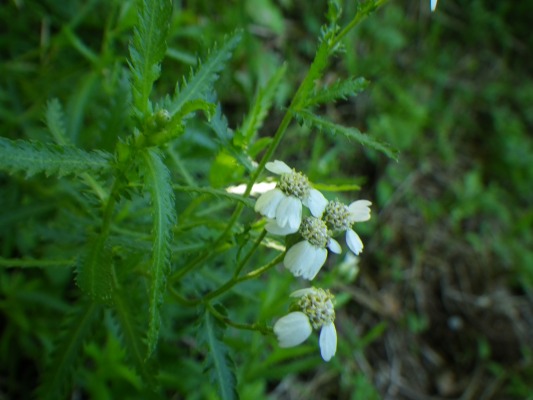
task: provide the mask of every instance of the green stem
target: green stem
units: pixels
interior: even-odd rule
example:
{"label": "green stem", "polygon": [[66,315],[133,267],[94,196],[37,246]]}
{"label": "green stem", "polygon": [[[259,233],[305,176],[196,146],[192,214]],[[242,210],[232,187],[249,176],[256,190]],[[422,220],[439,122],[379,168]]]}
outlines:
{"label": "green stem", "polygon": [[346,25],[332,41],[329,48],[333,49],[348,33],[350,31],[369,15],[373,10],[379,8],[389,0],[379,0],[372,4],[370,2],[367,6],[367,8],[362,11],[357,13],[353,19]]}
{"label": "green stem", "polygon": [[204,303],[213,316],[223,323],[232,327],[243,330],[247,330],[258,331],[264,334],[272,334],[273,332],[272,328],[264,326],[260,326],[259,324],[246,324],[234,322],[227,317],[218,312],[209,302]]}
{"label": "green stem", "polygon": [[194,306],[204,302],[204,303],[217,297],[228,291],[239,283],[256,278],[280,263],[283,259],[286,252],[283,252],[267,264],[240,277],[234,276],[224,284],[217,289],[209,293],[202,298],[189,300],[178,293],[176,289],[170,286],[170,292],[178,303],[188,306]]}
{"label": "green stem", "polygon": [[252,247],[241,261],[237,267],[234,273],[233,278],[237,278],[244,267],[255,251],[259,246],[266,235],[266,230],[263,230],[259,236],[254,243]]}

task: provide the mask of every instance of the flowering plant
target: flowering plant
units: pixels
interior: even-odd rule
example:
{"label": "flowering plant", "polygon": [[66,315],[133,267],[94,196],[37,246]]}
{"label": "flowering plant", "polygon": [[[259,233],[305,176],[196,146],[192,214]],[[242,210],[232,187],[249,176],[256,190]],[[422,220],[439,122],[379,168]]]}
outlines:
{"label": "flowering plant", "polygon": [[[67,53],[87,58],[72,70],[91,69],[87,74],[75,79],[79,89],[71,98],[68,85],[58,79],[58,89],[67,90],[62,99],[51,99],[43,105],[47,131],[27,123],[20,127],[24,134],[0,138],[0,169],[16,190],[2,192],[8,216],[3,219],[1,266],[18,272],[2,271],[0,286],[10,296],[46,286],[51,291],[25,296],[38,304],[38,312],[10,319],[10,307],[5,307],[10,324],[26,332],[42,323],[42,331],[19,345],[29,350],[36,367],[36,397],[46,399],[75,398],[180,398],[191,389],[180,373],[203,378],[202,370],[208,373],[220,398],[235,399],[238,386],[234,357],[245,349],[235,331],[254,331],[270,351],[299,345],[318,329],[321,359],[331,361],[337,350],[334,297],[329,290],[324,266],[343,251],[337,238],[343,234],[349,251],[358,256],[363,250],[363,243],[353,226],[370,219],[370,200],[358,200],[346,205],[281,160],[282,143],[296,122],[314,132],[355,143],[396,160],[397,151],[378,139],[319,114],[322,106],[355,96],[367,86],[365,79],[349,77],[331,83],[325,71],[333,58],[343,53],[349,32],[387,1],[375,0],[360,2],[344,24],[339,1],[329,0],[325,22],[320,31],[313,60],[303,76],[287,76],[289,68],[274,60],[271,75],[258,80],[257,96],[240,126],[231,128],[223,109],[228,90],[218,88],[233,82],[253,86],[231,61],[245,34],[240,30],[216,39],[217,45],[201,61],[174,46],[197,30],[175,33],[182,22],[196,19],[178,11],[179,5],[167,0],[136,0],[108,3],[112,9],[103,34],[80,39],[75,29],[96,2],[91,2],[61,29],[50,29],[50,18],[42,16],[43,44],[33,52],[48,72],[48,46],[70,46]],[[189,62],[186,74],[176,82],[175,73],[165,62]],[[265,169],[278,177],[274,188],[260,189]],[[283,112],[264,129],[266,116],[273,112],[275,100]],[[127,388],[121,397],[112,392],[115,378]],[[290,285],[295,287],[289,297],[294,301],[288,314],[283,316]],[[26,68],[24,57],[5,68]],[[104,42],[98,55],[90,45],[101,38]],[[107,54],[115,49],[125,49],[129,39],[129,54]],[[3,102],[16,92],[8,83]],[[346,191],[346,187],[331,185],[328,192]],[[39,320],[42,304],[49,321]],[[24,226],[24,234],[13,235],[14,228]],[[211,392],[202,392],[198,398],[214,398]],[[22,92],[36,89],[24,82]],[[231,79],[216,81],[233,70]],[[173,88],[162,96],[170,80]],[[276,101],[279,93],[291,94]],[[241,310],[249,299],[247,313]],[[21,281],[29,284],[16,290]]]}

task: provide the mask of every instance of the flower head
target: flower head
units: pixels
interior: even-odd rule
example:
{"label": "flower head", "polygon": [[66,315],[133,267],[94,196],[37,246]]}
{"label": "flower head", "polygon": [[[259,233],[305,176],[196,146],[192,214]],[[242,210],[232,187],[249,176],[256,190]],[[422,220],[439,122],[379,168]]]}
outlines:
{"label": "flower head", "polygon": [[312,280],[324,264],[328,253],[327,248],[335,253],[341,253],[341,248],[337,241],[330,237],[326,224],[323,220],[313,217],[307,217],[302,221],[299,232],[304,240],[300,241],[289,249],[284,259],[284,265],[296,277],[300,276],[305,279]]}
{"label": "flower head", "polygon": [[311,287],[293,292],[290,297],[297,298],[296,304],[293,306],[296,310],[281,318],[274,324],[274,331],[277,337],[280,347],[292,347],[300,344],[306,340],[310,335],[313,329],[320,330],[319,344],[322,358],[327,362],[336,354],[337,340],[336,330],[334,324],[335,314],[333,302],[335,297],[328,291]]}
{"label": "flower head", "polygon": [[335,201],[329,202],[325,208],[322,218],[325,222],[328,228],[335,232],[335,231],[346,232],[346,241],[349,248],[357,255],[363,250],[363,243],[352,227],[355,222],[361,222],[369,220],[371,211],[370,208],[371,202],[367,200],[358,200],[347,206],[342,203]]}
{"label": "flower head", "polygon": [[308,207],[312,215],[317,216],[321,215],[327,203],[325,197],[317,190],[312,188],[307,177],[303,174],[294,170],[287,166],[284,162],[276,160],[277,161],[267,163],[265,167],[270,171],[281,176],[275,188],[261,195],[258,199],[255,205],[255,210],[270,219],[275,219],[278,226],[282,228],[288,227],[293,233],[299,228],[302,217],[302,205]]}

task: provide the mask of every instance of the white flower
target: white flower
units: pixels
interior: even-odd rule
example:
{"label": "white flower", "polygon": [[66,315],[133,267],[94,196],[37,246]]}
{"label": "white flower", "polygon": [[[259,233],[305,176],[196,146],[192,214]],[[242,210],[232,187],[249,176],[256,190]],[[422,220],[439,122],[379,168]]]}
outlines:
{"label": "white flower", "polygon": [[276,160],[277,161],[267,163],[265,167],[270,171],[281,176],[276,188],[275,188],[261,195],[256,202],[255,206],[255,210],[269,219],[275,219],[279,227],[283,228],[288,227],[294,232],[299,228],[302,217],[302,205],[308,207],[312,215],[317,216],[321,215],[327,203],[325,197],[317,190],[312,188],[309,183],[308,178],[303,174],[292,169],[282,161]]}
{"label": "white flower", "polygon": [[431,3],[431,10],[432,12],[435,11],[437,5],[437,1],[439,0],[431,0],[430,5]]}
{"label": "white flower", "polygon": [[310,280],[314,279],[318,272],[324,264],[326,260],[328,252],[326,247],[336,254],[341,253],[341,248],[338,242],[329,236],[328,230],[325,222],[317,218],[311,217],[307,217],[301,224],[299,231],[304,240],[299,242],[291,247],[286,254],[284,258],[284,266],[291,271],[294,276]]}
{"label": "white flower", "polygon": [[327,227],[333,231],[346,231],[346,242],[351,251],[356,255],[360,254],[363,249],[363,244],[360,238],[352,228],[352,225],[356,222],[361,222],[369,220],[371,211],[370,208],[371,202],[367,200],[359,200],[352,203],[348,206],[336,201],[329,202],[325,209],[324,214],[322,217],[325,220]]}
{"label": "white flower", "polygon": [[300,344],[309,337],[313,329],[320,329],[319,344],[322,358],[327,362],[336,354],[337,340],[336,330],[334,325],[335,313],[333,303],[334,297],[330,292],[312,287],[292,292],[291,297],[298,298],[296,306],[300,311],[294,311],[279,319],[274,326],[274,331],[277,337],[280,347],[293,347]]}

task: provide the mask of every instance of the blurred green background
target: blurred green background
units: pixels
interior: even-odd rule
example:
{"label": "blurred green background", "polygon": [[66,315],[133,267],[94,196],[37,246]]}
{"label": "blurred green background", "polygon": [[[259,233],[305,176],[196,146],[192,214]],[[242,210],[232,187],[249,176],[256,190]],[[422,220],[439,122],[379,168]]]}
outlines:
{"label": "blurred green background", "polygon": [[[337,355],[328,365],[319,361],[314,343],[281,352],[272,340],[254,334],[229,331],[225,340],[233,347],[242,399],[533,399],[533,37],[530,33],[533,2],[497,2],[477,0],[440,0],[436,13],[430,13],[428,1],[391,1],[357,28],[346,41],[346,53],[332,62],[325,83],[354,74],[372,81],[365,93],[319,110],[340,124],[356,127],[401,149],[398,163],[348,141],[292,125],[276,157],[308,173],[314,183],[355,182],[363,187],[360,193],[327,194],[349,200],[355,196],[373,201],[373,220],[358,227],[366,248],[357,263],[331,259],[325,283],[338,295],[337,328],[340,343]],[[129,99],[125,62],[135,11],[132,1],[38,1],[12,0],[0,4],[0,137],[49,140],[41,120],[46,102],[55,96],[64,104],[71,141],[82,147],[113,150],[117,137],[128,134],[128,120],[123,118]],[[239,126],[257,91],[284,61],[289,72],[276,97],[276,106],[260,135],[271,136],[281,118],[282,109],[303,77],[313,55],[327,3],[298,0],[240,0],[224,1],[175,1],[168,52],[155,93],[166,94],[211,46],[239,27],[246,35],[216,86],[231,127]],[[68,310],[76,289],[68,272],[5,269],[0,271],[0,399],[26,398],[39,381],[45,354],[52,346],[57,320]],[[0,174],[0,256],[45,256],[62,243],[46,243],[47,234],[55,229],[48,200],[66,188],[61,182],[42,177],[29,180]],[[79,398],[137,398],[138,378],[126,365],[118,340],[111,335],[86,345],[87,363],[78,375]],[[169,398],[217,398],[208,387],[198,388],[204,378],[197,353],[172,361],[176,370],[159,375]],[[285,296],[292,279],[273,275],[266,281],[243,291],[248,295],[259,292],[261,300],[241,309],[240,318],[265,318],[270,323],[286,309]],[[201,133],[188,135],[179,153],[186,168],[203,183],[218,186],[231,182],[231,176],[211,175],[205,159],[213,156],[211,145]],[[162,364],[175,357],[176,348],[168,344],[159,351]],[[355,12],[355,0],[344,3],[345,21]],[[188,380],[180,380],[180,371],[188,371]]]}

